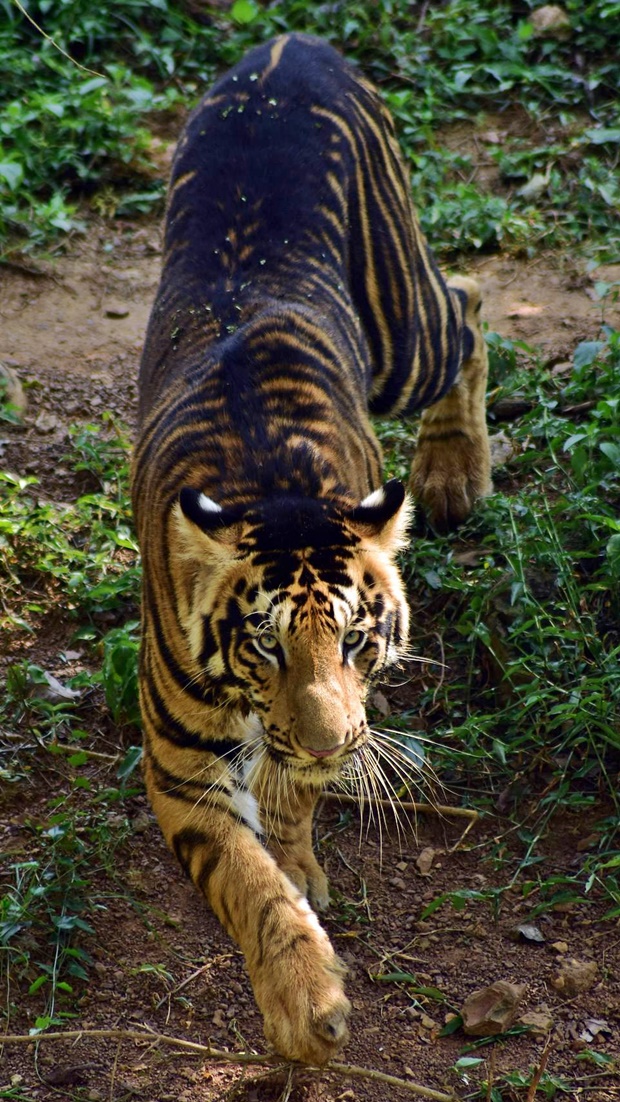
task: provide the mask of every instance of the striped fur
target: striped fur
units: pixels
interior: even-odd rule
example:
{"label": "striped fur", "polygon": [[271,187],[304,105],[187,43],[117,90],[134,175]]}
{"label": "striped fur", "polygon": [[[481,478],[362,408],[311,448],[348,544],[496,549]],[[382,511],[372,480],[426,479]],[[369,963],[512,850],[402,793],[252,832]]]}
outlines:
{"label": "striped fur", "polygon": [[140,373],[139,429],[134,458],[133,497],[144,567],[142,648],[140,675],[147,789],[165,835],[184,868],[244,952],[268,1038],[285,1057],[324,1063],[344,1044],[349,1006],[337,957],[312,911],[328,903],[327,881],[312,852],[311,819],[320,790],[346,765],[363,772],[368,736],[364,705],[369,685],[406,652],[409,610],[394,558],[407,530],[408,502],[400,482],[381,484],[382,460],[368,412],[408,414],[425,406],[410,482],[438,528],[457,523],[489,488],[488,446],[484,421],[485,352],[478,319],[479,296],[472,280],[446,285],[419,230],[389,116],[371,87],[327,45],[306,36],[289,35],[257,48],[215,85],[192,114],[178,145],[169,192],[162,278],[150,320]]}

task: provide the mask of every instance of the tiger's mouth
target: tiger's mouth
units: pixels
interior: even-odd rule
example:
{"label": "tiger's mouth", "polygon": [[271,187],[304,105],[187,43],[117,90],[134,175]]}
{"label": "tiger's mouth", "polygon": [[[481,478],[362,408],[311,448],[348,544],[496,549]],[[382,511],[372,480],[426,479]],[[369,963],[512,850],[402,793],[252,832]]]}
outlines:
{"label": "tiger's mouth", "polygon": [[336,747],[334,751],[324,751],[313,752],[311,761],[295,753],[287,760],[298,776],[307,779],[321,777],[321,784],[336,778],[344,771],[351,767],[359,757],[367,739],[367,732],[362,732],[349,743],[342,747]]}

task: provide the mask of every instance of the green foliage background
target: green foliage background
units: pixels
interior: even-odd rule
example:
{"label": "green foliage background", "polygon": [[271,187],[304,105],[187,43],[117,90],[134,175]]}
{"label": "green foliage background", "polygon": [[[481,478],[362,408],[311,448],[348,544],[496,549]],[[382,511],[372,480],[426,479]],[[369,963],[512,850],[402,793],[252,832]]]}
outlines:
{"label": "green foliage background", "polygon": [[[286,0],[260,5],[253,0],[236,0],[228,10],[189,0],[104,0],[93,7],[78,0],[25,0],[24,8],[50,38],[44,38],[12,0],[0,0],[0,239],[8,248],[39,246],[56,234],[81,227],[75,204],[106,184],[124,190],[117,203],[124,213],[142,212],[161,200],[162,186],[149,172],[149,127],[176,107],[190,103],[221,69],[235,62],[246,48],[286,29],[321,34],[355,59],[380,87],[398,122],[425,228],[430,231],[436,248],[479,249],[503,243],[519,249],[593,238],[608,252],[618,243],[619,177],[614,173],[620,140],[617,110],[619,71],[612,43],[620,38],[620,5],[609,0],[566,0],[572,32],[564,39],[536,37],[529,16],[532,3],[501,0],[459,0],[422,6],[400,0],[310,4],[305,0]],[[557,124],[553,141],[512,140],[489,151],[506,185],[500,194],[490,193],[469,180],[473,159],[442,147],[445,125],[474,118],[483,111],[501,112],[517,104],[542,125]],[[547,182],[531,197],[523,185],[537,173]],[[60,49],[91,72],[70,63]]]}

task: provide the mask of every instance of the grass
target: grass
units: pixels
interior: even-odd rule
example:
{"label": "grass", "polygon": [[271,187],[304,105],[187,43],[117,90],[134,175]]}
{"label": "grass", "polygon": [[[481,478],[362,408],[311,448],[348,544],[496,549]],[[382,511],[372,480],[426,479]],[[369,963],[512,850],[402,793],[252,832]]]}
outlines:
{"label": "grass", "polygon": [[[248,47],[286,29],[321,34],[359,63],[378,84],[397,120],[424,225],[438,250],[479,250],[499,245],[530,253],[543,246],[587,241],[600,255],[612,255],[617,247],[617,169],[620,132],[617,122],[618,68],[610,43],[620,20],[617,2],[566,0],[571,32],[566,38],[537,37],[529,14],[533,3],[514,5],[504,0],[452,0],[448,4],[412,6],[401,0],[310,5],[304,0],[282,0],[264,7],[251,0],[236,0],[229,10],[204,5],[198,22],[190,13],[199,9],[166,0],[104,0],[92,10],[77,0],[29,0],[27,11],[48,37],[44,38],[12,0],[0,0],[0,113],[0,242],[5,258],[59,241],[69,232],[84,232],[88,203],[109,217],[142,213],[161,203],[163,188],[153,133],[178,129],[178,113],[225,67],[236,61]],[[443,146],[446,124],[483,122],[488,111],[499,134],[473,152],[455,152]],[[503,134],[501,117],[519,103],[522,136]],[[479,160],[494,165],[495,180],[486,186],[479,178]]]}
{"label": "grass", "polygon": [[[127,815],[111,813],[136,791],[133,775],[140,758],[139,746],[119,747],[119,733],[125,724],[137,734],[137,621],[126,618],[137,609],[139,578],[136,543],[131,529],[128,483],[128,438],[122,426],[108,416],[101,426],[85,424],[72,428],[69,461],[76,477],[88,480],[92,491],[63,506],[38,498],[37,479],[1,472],[0,564],[4,635],[7,641],[46,636],[46,625],[64,617],[73,622],[72,644],[89,647],[88,669],[61,682],[27,658],[8,666],[0,717],[0,776],[9,800],[23,791],[26,800],[45,776],[56,778],[42,817],[23,820],[28,842],[4,855],[10,875],[0,896],[0,968],[11,1006],[12,984],[21,983],[40,1006],[31,1026],[35,1033],[75,1016],[76,987],[87,981],[92,959],[85,945],[94,931],[88,919],[103,905],[93,887],[102,873],[115,878],[114,854],[129,833]],[[97,748],[101,725],[93,723],[93,696],[99,685],[114,727],[115,754],[102,754]],[[104,784],[91,767],[93,762],[113,777]],[[120,620],[121,626],[105,629],[111,618]]]}
{"label": "grass", "polygon": [[[512,438],[514,457],[496,475],[496,491],[455,538],[440,541],[417,538],[405,561],[414,608],[414,650],[449,665],[416,703],[417,722],[432,730],[434,745],[429,764],[472,804],[493,807],[501,791],[503,809],[522,821],[522,855],[515,855],[507,887],[522,877],[524,894],[537,890],[536,909],[552,909],[562,894],[606,893],[609,918],[620,916],[620,882],[617,871],[619,812],[614,779],[620,760],[620,577],[618,512],[620,503],[619,427],[620,334],[604,328],[602,340],[581,343],[575,350],[570,376],[550,377],[531,350],[521,350],[494,334],[488,334],[496,399],[508,393],[526,400],[532,407],[517,423],[503,426]],[[535,870],[548,826],[557,811],[592,812],[601,799],[609,802],[609,813],[597,824],[591,850],[583,854],[580,867],[568,881],[555,884],[547,869]],[[396,444],[392,470],[406,474],[401,429],[383,425],[384,444]]]}

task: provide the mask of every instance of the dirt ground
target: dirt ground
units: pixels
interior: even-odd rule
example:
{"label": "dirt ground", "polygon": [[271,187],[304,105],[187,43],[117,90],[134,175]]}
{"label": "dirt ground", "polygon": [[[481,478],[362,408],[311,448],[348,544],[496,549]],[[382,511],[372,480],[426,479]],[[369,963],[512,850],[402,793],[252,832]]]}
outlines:
{"label": "dirt ground", "polygon": [[[618,1098],[618,1079],[588,1058],[589,1051],[620,1058],[620,931],[614,922],[599,922],[604,906],[590,897],[537,918],[543,941],[526,941],[515,929],[529,918],[531,903],[522,899],[520,879],[505,895],[498,915],[487,902],[473,901],[460,913],[445,905],[421,921],[421,908],[441,894],[457,888],[479,890],[507,883],[506,863],[521,852],[508,820],[484,817],[458,846],[463,821],[423,814],[401,840],[393,827],[381,843],[375,826],[360,831],[358,811],[346,815],[331,801],[323,806],[317,826],[318,846],[336,896],[325,925],[348,968],[348,992],[353,1004],[351,1038],[342,1060],[467,1097],[479,1090],[488,1099],[505,1072],[528,1074],[532,1068],[570,1080],[569,1096],[600,1102]],[[11,471],[38,475],[44,497],[67,501],[77,493],[74,477],[63,467],[68,422],[95,421],[109,408],[132,423],[139,352],[158,277],[160,238],[154,224],[93,224],[87,241],[76,237],[65,255],[27,270],[0,268],[0,357],[30,384],[25,429],[1,428],[0,463]],[[96,934],[83,940],[95,961],[69,1029],[149,1029],[223,1049],[265,1051],[260,1022],[240,955],[169,856],[143,796],[130,801],[132,835],[116,859],[115,875],[100,874],[92,921]],[[0,1048],[0,1097],[26,1099],[76,1098],[99,1102],[134,1098],[149,1102],[201,1102],[237,1097],[245,1100],[306,1099],[310,1102],[378,1102],[402,1096],[393,1085],[328,1073],[264,1079],[264,1069],[221,1066],[164,1045],[85,1039],[78,1042]],[[619,279],[620,267],[587,274],[583,263],[549,254],[531,261],[489,256],[472,263],[486,293],[485,315],[492,329],[539,346],[552,364],[565,363],[580,340],[597,338],[603,314],[593,292],[594,279]],[[471,992],[501,979],[525,987],[519,1013],[538,1012],[551,1028],[513,1034],[473,1053],[484,1059],[462,1078],[452,1068],[469,1041],[460,1030],[442,1038],[439,1031]],[[54,758],[44,784],[40,774],[4,793],[2,818],[11,854],[28,855],[26,820],[45,816],[48,799],[66,783],[62,762]],[[576,815],[556,824],[545,842],[544,872],[573,871],[589,825]],[[24,644],[24,654],[61,678],[68,672],[59,655],[69,645],[74,624],[59,622],[46,636]],[[592,987],[579,995],[563,995],[553,983],[570,958],[597,965]],[[6,997],[18,1007],[8,1023],[11,1033],[26,1032],[40,1009],[26,989],[10,988]],[[114,749],[114,730],[93,716],[93,747]],[[413,972],[420,986],[443,994],[413,994],[408,982],[374,977]],[[92,774],[95,785],[111,783],[105,764]],[[604,320],[620,326],[620,311],[608,308]],[[503,865],[493,861],[501,844],[508,847]],[[502,1085],[503,1100],[514,1096]]]}

